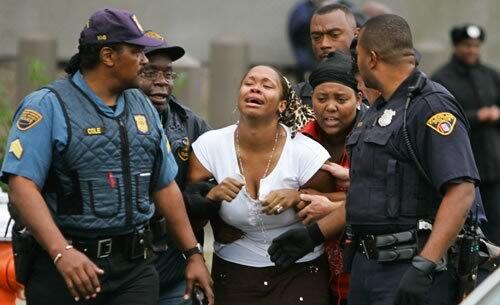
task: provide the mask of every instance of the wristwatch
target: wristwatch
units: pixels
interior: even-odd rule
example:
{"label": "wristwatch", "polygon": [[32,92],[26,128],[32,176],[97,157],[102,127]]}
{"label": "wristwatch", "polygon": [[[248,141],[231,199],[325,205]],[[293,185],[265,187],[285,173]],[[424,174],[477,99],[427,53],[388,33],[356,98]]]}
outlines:
{"label": "wristwatch", "polygon": [[202,245],[201,247],[200,243],[197,243],[194,247],[182,252],[183,258],[187,260],[189,258],[193,255],[198,254],[202,254],[203,252]]}

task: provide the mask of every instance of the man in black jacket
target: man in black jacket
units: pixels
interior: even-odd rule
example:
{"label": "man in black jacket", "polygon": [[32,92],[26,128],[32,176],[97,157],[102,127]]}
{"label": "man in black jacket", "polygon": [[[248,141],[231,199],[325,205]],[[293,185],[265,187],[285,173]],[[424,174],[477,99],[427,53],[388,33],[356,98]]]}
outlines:
{"label": "man in black jacket", "polygon": [[454,27],[451,31],[451,38],[454,48],[451,60],[435,72],[432,79],[446,87],[455,97],[464,109],[471,126],[470,138],[474,154],[481,179],[480,189],[488,222],[484,227],[487,237],[499,245],[500,241],[500,198],[500,75],[496,70],[481,63],[480,58],[480,49],[485,37],[484,29],[472,23]]}
{"label": "man in black jacket", "polygon": [[[202,134],[210,129],[207,123],[188,108],[180,104],[172,93],[176,76],[172,68],[172,62],[182,57],[186,53],[182,47],[169,45],[161,35],[147,30],[146,35],[164,42],[159,46],[144,49],[148,62],[140,73],[140,87],[149,98],[159,113],[161,121],[172,148],[172,152],[178,166],[178,173],[175,179],[182,191],[188,214],[198,241],[203,243],[203,227],[197,224],[196,218],[209,218],[212,213],[217,213],[218,204],[205,200],[204,196],[211,186],[207,183],[192,184],[186,187],[186,177],[191,149],[191,144]],[[156,217],[152,225],[156,232],[154,243],[158,257],[156,267],[160,276],[160,298],[159,305],[184,305],[191,304],[191,300],[182,299],[186,286],[184,278],[185,260],[163,227],[163,221],[162,217]]]}

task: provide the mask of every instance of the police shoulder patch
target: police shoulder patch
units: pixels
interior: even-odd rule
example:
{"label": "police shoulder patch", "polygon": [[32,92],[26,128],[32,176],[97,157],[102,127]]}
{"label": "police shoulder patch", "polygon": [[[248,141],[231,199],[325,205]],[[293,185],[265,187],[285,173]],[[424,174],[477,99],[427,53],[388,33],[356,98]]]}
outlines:
{"label": "police shoulder patch", "polygon": [[28,130],[36,125],[42,120],[43,116],[38,112],[34,110],[26,108],[22,112],[16,124],[17,128],[22,131]]}
{"label": "police shoulder patch", "polygon": [[455,126],[457,120],[455,116],[452,114],[448,112],[442,112],[435,114],[427,120],[426,125],[428,126],[440,134],[446,136],[452,133],[453,130]]}

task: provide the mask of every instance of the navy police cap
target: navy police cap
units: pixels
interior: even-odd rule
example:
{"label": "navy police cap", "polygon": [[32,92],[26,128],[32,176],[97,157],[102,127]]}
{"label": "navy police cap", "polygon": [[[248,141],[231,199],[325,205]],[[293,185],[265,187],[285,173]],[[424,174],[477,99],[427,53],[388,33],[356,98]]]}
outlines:
{"label": "navy police cap", "polygon": [[134,14],[126,10],[111,8],[106,8],[96,12],[90,17],[80,35],[79,44],[82,45],[93,45],[119,43],[128,43],[145,47],[152,46],[156,46],[162,43],[156,39],[151,38],[145,35],[144,31],[137,18]]}

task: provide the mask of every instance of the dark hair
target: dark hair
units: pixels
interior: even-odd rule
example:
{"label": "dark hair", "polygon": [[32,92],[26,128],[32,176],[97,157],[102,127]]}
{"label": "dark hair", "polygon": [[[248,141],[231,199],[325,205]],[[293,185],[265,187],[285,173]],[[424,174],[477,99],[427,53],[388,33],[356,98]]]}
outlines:
{"label": "dark hair", "polygon": [[385,62],[393,64],[398,63],[407,56],[412,56],[414,62],[415,58],[415,54],[413,46],[411,30],[407,22],[400,16],[392,14],[379,15],[368,20],[362,28],[362,32],[359,38],[358,44],[368,51],[375,51]]}
{"label": "dark hair", "polygon": [[356,27],[356,20],[354,14],[350,8],[342,4],[334,3],[335,4],[330,4],[322,6],[315,11],[313,15],[323,15],[336,11],[340,10],[341,11],[346,15],[346,19],[352,23],[350,24]]}
{"label": "dark hair", "polygon": [[107,47],[119,52],[121,51],[124,45],[123,43],[118,43],[114,44],[101,45],[89,44],[80,44],[78,47],[78,53],[74,54],[70,59],[68,63],[65,68],[65,72],[70,75],[73,74],[79,70],[83,70],[82,71],[91,69],[98,65],[100,61],[100,52],[102,48]]}

